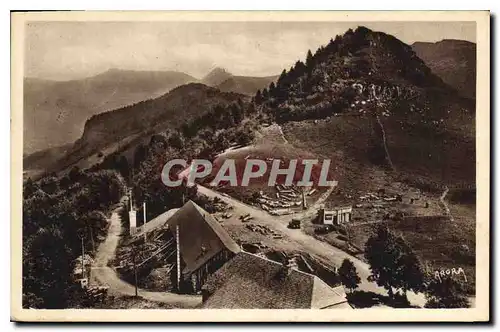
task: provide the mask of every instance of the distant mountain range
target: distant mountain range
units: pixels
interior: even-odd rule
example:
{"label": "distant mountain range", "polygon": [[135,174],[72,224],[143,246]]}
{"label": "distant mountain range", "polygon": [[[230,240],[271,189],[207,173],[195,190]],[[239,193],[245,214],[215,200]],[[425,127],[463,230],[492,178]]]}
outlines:
{"label": "distant mountain range", "polygon": [[194,77],[178,72],[129,71],[112,69],[96,76],[79,80],[65,81],[54,81],[26,78],[24,82],[24,153],[28,154],[35,151],[58,146],[73,142],[80,137],[86,120],[96,114],[121,107],[141,101],[157,97],[180,85],[196,81]]}
{"label": "distant mountain range", "polygon": [[256,77],[234,76],[222,68],[215,68],[201,80],[184,73],[172,71],[135,71],[112,69],[101,74],[80,80],[64,81],[52,81],[33,78],[26,78],[24,82],[24,155],[28,155],[34,152],[67,144],[73,142],[82,135],[85,121],[96,114],[130,105],[142,101],[158,97],[181,85],[200,81],[206,85],[219,88],[224,92],[235,92],[253,96],[256,91],[268,85],[276,77]]}
{"label": "distant mountain range", "polygon": [[423,42],[417,42],[411,45],[416,54],[430,67],[433,72],[441,78],[445,82],[459,91],[463,95],[471,98],[475,98],[476,90],[476,44],[468,41],[446,39],[435,43]]}

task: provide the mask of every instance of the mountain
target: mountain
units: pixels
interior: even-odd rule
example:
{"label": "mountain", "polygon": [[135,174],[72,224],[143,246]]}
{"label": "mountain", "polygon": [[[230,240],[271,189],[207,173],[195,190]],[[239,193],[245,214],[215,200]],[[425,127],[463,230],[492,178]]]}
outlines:
{"label": "mountain", "polygon": [[431,69],[438,76],[445,82],[456,89],[465,96],[475,99],[476,79],[476,44],[471,42],[459,40],[446,39],[435,43],[425,42],[417,42],[411,45],[414,51]]}
{"label": "mountain", "polygon": [[148,139],[153,135],[167,130],[180,128],[184,123],[209,111],[214,107],[223,107],[239,101],[246,96],[230,92],[227,93],[200,83],[190,83],[176,88],[159,97],[114,110],[94,115],[86,121],[82,135],[68,151],[64,157],[55,163],[56,168],[51,168],[50,171],[62,170],[92,155],[98,156],[102,154],[106,155],[114,152],[144,138]]}
{"label": "mountain", "polygon": [[217,67],[212,70],[204,77],[202,78],[201,83],[205,84],[206,85],[214,87],[217,86],[226,80],[232,77],[233,75],[229,72],[222,68],[218,67]]}
{"label": "mountain", "polygon": [[216,86],[221,90],[225,92],[234,92],[253,96],[259,90],[261,90],[268,86],[270,83],[277,80],[278,76],[257,77],[239,76],[232,76]]}
{"label": "mountain", "polygon": [[64,81],[53,81],[30,78],[24,79],[24,155],[36,151],[67,144],[74,141],[81,136],[85,122],[91,116],[105,111],[125,106],[143,100],[157,97],[180,85],[196,81],[196,79],[186,74],[173,71],[135,71],[112,69],[98,75],[80,80]]}
{"label": "mountain", "polygon": [[396,174],[399,179],[408,182],[425,184],[428,188],[442,188],[443,184],[475,183],[475,105],[473,101],[462,97],[451,87],[442,81],[415,53],[410,46],[390,35],[360,27],[354,31],[350,30],[321,47],[313,55],[310,51],[304,64],[300,61],[289,71],[284,71],[278,80],[255,99],[282,126],[287,140],[296,146],[332,159],[333,169],[340,179],[339,183],[349,191],[356,187],[365,189],[371,183],[375,186],[377,182],[371,179],[375,171],[384,174]]}

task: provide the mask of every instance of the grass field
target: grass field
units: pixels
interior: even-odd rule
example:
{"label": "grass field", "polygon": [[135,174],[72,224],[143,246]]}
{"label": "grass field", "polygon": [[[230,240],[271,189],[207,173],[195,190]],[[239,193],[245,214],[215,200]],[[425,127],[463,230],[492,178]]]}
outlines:
{"label": "grass field", "polygon": [[[475,169],[468,156],[475,155],[467,135],[461,136],[455,131],[447,131],[436,132],[433,136],[412,134],[413,130],[401,127],[397,119],[383,120],[392,158],[397,170],[392,172],[387,166],[380,150],[380,139],[374,119],[349,116],[341,116],[322,120],[290,122],[283,126],[284,135],[288,142],[301,149],[309,151],[319,156],[336,160],[332,168],[339,186],[328,199],[329,205],[350,204],[354,205],[363,204],[362,208],[354,208],[352,217],[354,225],[350,227],[350,236],[353,243],[362,249],[377,223],[387,220],[388,226],[407,240],[418,254],[423,263],[433,271],[445,268],[461,267],[465,270],[469,283],[469,292],[473,293],[475,286],[475,205],[472,199],[455,199],[455,195],[450,195],[447,200],[454,222],[450,222],[448,218],[442,218],[443,209],[439,202],[439,198],[446,184],[455,181],[462,183],[470,183]],[[398,194],[402,196],[402,202],[389,204],[383,203],[381,208],[375,208],[359,200],[360,196],[370,192],[376,192],[381,189],[390,194]],[[316,237],[341,248],[346,246],[336,232]],[[401,211],[408,217],[402,221],[388,220],[386,215]],[[420,198],[411,203],[410,199],[416,197]],[[434,141],[443,141],[436,145]],[[419,186],[420,182],[426,185]]]}

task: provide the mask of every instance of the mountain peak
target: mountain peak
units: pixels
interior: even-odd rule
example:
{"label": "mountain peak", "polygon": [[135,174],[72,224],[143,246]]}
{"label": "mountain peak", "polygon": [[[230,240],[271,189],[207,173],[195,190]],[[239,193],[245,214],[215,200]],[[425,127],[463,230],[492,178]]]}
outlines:
{"label": "mountain peak", "polygon": [[216,86],[220,84],[229,78],[233,76],[232,74],[225,69],[220,67],[216,67],[210,71],[202,80],[203,83],[210,86]]}

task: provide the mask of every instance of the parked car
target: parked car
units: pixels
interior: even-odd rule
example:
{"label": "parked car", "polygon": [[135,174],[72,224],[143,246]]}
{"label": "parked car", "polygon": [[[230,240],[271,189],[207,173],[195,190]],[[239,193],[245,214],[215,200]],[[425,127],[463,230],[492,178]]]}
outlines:
{"label": "parked car", "polygon": [[293,219],[289,222],[288,227],[288,228],[293,229],[300,229],[301,223],[302,222],[298,219]]}

